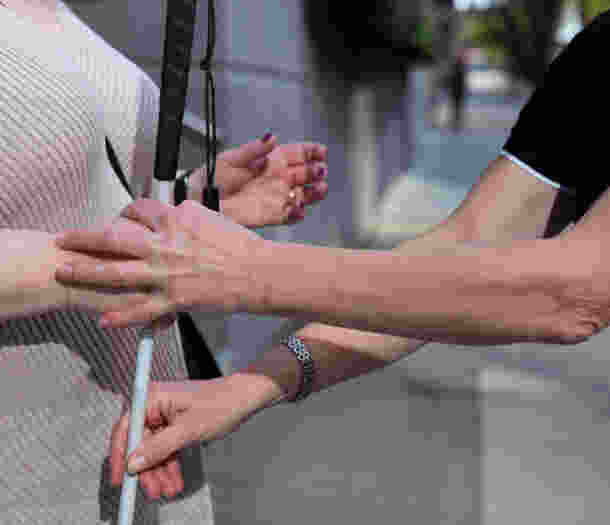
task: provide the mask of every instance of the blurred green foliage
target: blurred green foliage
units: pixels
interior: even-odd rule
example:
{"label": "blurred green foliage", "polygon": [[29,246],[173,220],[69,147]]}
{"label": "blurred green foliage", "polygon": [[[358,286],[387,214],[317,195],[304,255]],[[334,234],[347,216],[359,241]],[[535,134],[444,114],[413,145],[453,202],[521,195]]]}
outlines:
{"label": "blurred green foliage", "polygon": [[603,12],[610,9],[610,0],[568,0],[575,2],[579,9],[584,23],[590,22],[594,17]]}
{"label": "blurred green foliage", "polygon": [[565,0],[509,0],[507,3],[492,9],[469,12],[464,15],[463,32],[460,36],[462,41],[486,50],[490,61],[506,67],[516,75],[535,85],[540,82],[553,54],[556,34],[563,5]]}
{"label": "blurred green foliage", "polygon": [[416,28],[415,39],[415,44],[427,55],[431,57],[435,56],[438,37],[438,33],[435,21],[431,16],[422,16]]}

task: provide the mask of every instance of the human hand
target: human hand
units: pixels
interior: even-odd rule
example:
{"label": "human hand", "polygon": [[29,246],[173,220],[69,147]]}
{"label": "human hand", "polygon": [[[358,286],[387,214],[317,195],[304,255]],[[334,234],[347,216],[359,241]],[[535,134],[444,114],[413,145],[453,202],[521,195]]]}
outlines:
{"label": "human hand", "polygon": [[[231,376],[209,380],[172,382],[150,382],[149,386],[142,442],[129,456],[130,460],[138,456],[144,457],[144,463],[139,469],[139,481],[149,498],[155,500],[163,494],[172,499],[183,490],[184,484],[179,459],[180,450],[199,442],[208,443],[227,436],[267,404],[268,395],[258,385],[257,378],[253,377],[246,384],[243,377],[239,383]],[[110,448],[111,484],[116,487],[121,485],[125,471],[127,455],[130,414],[128,406],[124,404],[123,413],[113,427]]]}
{"label": "human hand", "polygon": [[[293,224],[302,220],[306,214],[306,206],[313,205],[326,197],[328,190],[326,178],[328,172],[327,159],[327,148],[319,144],[303,142],[276,146],[276,137],[267,135],[262,138],[222,153],[216,158],[216,176],[221,198],[221,211],[239,224],[248,227],[256,227]],[[189,184],[195,193],[200,195],[204,184],[202,170],[197,170],[189,180]]]}
{"label": "human hand", "polygon": [[140,224],[140,228],[128,228],[119,223],[117,228],[110,227],[102,231],[90,230],[71,231],[55,240],[59,248],[73,252],[68,259],[71,266],[59,268],[54,275],[63,284],[112,291],[120,294],[122,301],[117,305],[107,309],[102,318],[109,326],[120,327],[150,323],[174,312],[196,309],[201,311],[236,312],[245,305],[261,302],[251,266],[258,261],[256,253],[264,249],[268,243],[254,233],[189,199],[176,208],[152,199],[139,199],[122,210],[121,217]]}
{"label": "human hand", "polygon": [[[124,299],[116,289],[61,283],[54,278],[57,268],[71,261],[75,254],[58,248],[57,239],[63,235],[31,230],[6,230],[2,238],[7,254],[6,259],[8,268],[20,269],[14,278],[9,278],[16,290],[14,296],[24,303],[22,312],[29,312],[33,314],[51,309],[75,308],[93,315],[120,307],[123,303]],[[104,234],[141,237],[153,234],[145,226],[122,217],[117,217],[112,222],[100,223],[97,229]],[[175,320],[175,316],[170,314],[154,321],[150,327],[154,330],[167,329]],[[48,286],[39,283],[35,286],[31,279],[41,276],[48,272],[50,278]],[[82,255],[80,262],[95,262],[96,259]],[[30,290],[36,294],[30,299]]]}

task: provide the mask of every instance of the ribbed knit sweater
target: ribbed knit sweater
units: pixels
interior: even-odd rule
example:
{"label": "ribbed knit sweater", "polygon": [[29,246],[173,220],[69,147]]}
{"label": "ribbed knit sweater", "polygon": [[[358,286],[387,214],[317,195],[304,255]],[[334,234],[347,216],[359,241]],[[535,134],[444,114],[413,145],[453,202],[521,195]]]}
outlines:
{"label": "ribbed knit sweater", "polygon": [[[52,233],[98,225],[112,220],[131,201],[108,162],[104,140],[108,136],[136,196],[149,195],[153,172],[159,92],[150,78],[78,19],[65,5],[58,5],[62,34],[52,34],[8,9],[0,7],[0,228],[40,230]],[[5,525],[116,524],[120,490],[110,487],[108,454],[112,426],[120,415],[123,399],[130,399],[138,341],[136,329],[99,329],[93,316],[76,310],[62,310],[0,322],[0,524]],[[197,446],[186,449],[181,459],[186,490],[176,499],[151,502],[139,487],[134,521],[135,525],[197,525],[213,523],[210,493],[203,471],[203,450]],[[186,380],[187,372],[176,326],[156,337],[151,380]]]}

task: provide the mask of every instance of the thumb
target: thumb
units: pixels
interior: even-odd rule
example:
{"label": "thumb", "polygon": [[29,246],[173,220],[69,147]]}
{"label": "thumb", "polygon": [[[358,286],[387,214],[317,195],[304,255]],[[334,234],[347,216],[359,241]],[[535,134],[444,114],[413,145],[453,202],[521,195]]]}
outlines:
{"label": "thumb", "polygon": [[222,153],[220,158],[234,167],[239,168],[247,168],[253,162],[264,157],[272,151],[276,145],[276,137],[268,133],[261,138],[247,143],[239,147]]}
{"label": "thumb", "polygon": [[155,434],[145,441],[134,451],[129,455],[127,467],[129,474],[135,474],[150,469],[159,465],[166,460],[169,456],[190,444],[186,428],[180,425],[176,425],[167,428],[159,433]]}

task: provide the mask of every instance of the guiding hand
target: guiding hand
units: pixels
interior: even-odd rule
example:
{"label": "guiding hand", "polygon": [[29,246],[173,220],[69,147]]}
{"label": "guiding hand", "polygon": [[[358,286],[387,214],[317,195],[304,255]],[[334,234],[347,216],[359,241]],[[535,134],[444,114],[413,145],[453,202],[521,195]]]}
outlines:
{"label": "guiding hand", "polygon": [[[183,490],[184,484],[178,456],[181,449],[199,442],[210,442],[224,437],[232,432],[263,407],[267,401],[261,396],[254,395],[251,389],[235,384],[232,376],[202,381],[150,382],[142,441],[136,450],[129,456],[129,461],[140,455],[144,462],[138,469],[140,482],[150,499],[157,499],[163,494],[171,499]],[[130,420],[129,406],[125,404],[120,418],[113,426],[110,449],[111,484],[116,487],[121,485],[125,471]]]}
{"label": "guiding hand", "polygon": [[112,226],[102,231],[77,230],[66,233],[55,240],[59,248],[73,252],[65,265],[56,270],[55,278],[62,284],[112,290],[122,296],[121,304],[105,311],[100,325],[119,327],[148,324],[179,311],[196,310],[233,313],[252,300],[257,291],[252,265],[258,258],[254,254],[265,247],[267,242],[256,234],[189,199],[176,208],[152,199],[139,199],[123,209],[120,216],[145,226],[149,230]]}

